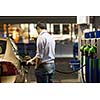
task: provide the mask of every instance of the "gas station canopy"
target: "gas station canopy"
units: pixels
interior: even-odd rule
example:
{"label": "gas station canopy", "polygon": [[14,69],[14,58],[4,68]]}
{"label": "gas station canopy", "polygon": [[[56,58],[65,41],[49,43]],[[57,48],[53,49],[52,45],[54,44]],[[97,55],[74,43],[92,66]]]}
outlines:
{"label": "gas station canopy", "polygon": [[0,23],[2,24],[6,23],[4,24],[10,23],[8,24],[13,24],[26,23],[36,23],[40,21],[42,22],[51,23],[62,23],[60,22],[65,23],[76,23],[77,19],[77,16],[1,16],[0,19]]}

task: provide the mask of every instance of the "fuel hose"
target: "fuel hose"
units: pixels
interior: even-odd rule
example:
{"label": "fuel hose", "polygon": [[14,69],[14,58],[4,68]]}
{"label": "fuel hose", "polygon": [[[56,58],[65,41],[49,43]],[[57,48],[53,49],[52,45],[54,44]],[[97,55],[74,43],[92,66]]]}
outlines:
{"label": "fuel hose", "polygon": [[63,74],[72,74],[78,71],[84,67],[86,66],[84,64],[83,66],[76,70],[72,71],[64,72],[65,71],[60,71],[56,69],[54,70],[57,72]]}

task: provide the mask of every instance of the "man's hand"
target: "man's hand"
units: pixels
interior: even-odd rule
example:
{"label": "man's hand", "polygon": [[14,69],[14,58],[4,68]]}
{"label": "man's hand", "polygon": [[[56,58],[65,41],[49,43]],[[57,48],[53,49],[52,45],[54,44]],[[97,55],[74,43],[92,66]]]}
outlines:
{"label": "man's hand", "polygon": [[41,59],[40,58],[36,58],[35,67],[35,69],[37,69],[41,63]]}
{"label": "man's hand", "polygon": [[33,65],[34,64],[33,59],[31,59],[27,61],[26,64],[28,65],[29,64]]}
{"label": "man's hand", "polygon": [[35,58],[36,60],[36,55],[35,57],[27,61],[26,64],[32,64],[33,66],[34,62]]}

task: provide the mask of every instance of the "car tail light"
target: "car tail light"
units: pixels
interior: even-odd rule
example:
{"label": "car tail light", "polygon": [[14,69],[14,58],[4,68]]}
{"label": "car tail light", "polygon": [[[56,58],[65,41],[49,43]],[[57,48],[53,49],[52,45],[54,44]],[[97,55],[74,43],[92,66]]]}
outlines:
{"label": "car tail light", "polygon": [[19,74],[18,70],[14,65],[13,63],[5,61],[1,61],[3,62],[0,62],[0,76],[6,76],[15,75]]}

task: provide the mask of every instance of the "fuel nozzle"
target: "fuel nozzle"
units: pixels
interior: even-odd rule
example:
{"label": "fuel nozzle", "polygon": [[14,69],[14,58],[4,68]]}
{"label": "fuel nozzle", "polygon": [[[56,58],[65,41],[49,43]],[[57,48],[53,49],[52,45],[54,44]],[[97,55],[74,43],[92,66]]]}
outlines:
{"label": "fuel nozzle", "polygon": [[84,49],[86,46],[87,45],[82,45],[80,49],[82,55],[84,55]]}
{"label": "fuel nozzle", "polygon": [[97,48],[94,44],[89,50],[89,54],[92,58],[93,57],[96,55]]}
{"label": "fuel nozzle", "polygon": [[81,52],[84,52],[84,47],[85,49],[86,45],[82,45],[80,49]]}
{"label": "fuel nozzle", "polygon": [[89,43],[88,45],[86,45],[85,49],[84,47],[84,52],[86,56],[88,56],[89,50],[91,47]]}

